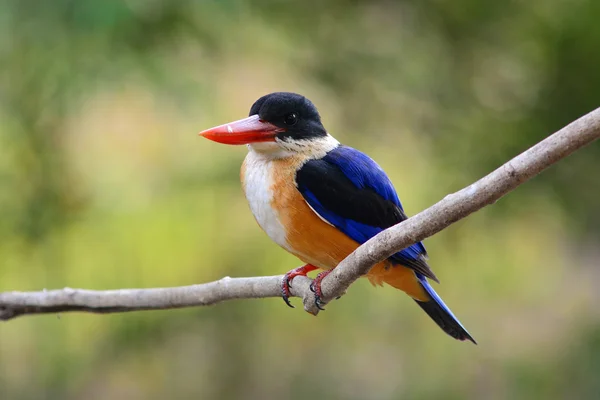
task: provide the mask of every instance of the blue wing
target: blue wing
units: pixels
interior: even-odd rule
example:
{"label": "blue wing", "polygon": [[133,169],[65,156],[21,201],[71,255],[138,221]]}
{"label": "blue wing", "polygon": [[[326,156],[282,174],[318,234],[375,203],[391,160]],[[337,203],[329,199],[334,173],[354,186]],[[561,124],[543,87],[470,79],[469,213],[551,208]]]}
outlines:
{"label": "blue wing", "polygon": [[[391,182],[383,170],[371,158],[357,150],[344,146],[339,146],[321,159],[308,161],[297,171],[296,182],[299,190],[310,206],[323,218],[354,240],[361,244],[385,229],[406,219],[401,203]],[[426,251],[423,244],[419,242],[393,255],[390,259],[415,270],[435,280],[435,276],[425,261]]]}

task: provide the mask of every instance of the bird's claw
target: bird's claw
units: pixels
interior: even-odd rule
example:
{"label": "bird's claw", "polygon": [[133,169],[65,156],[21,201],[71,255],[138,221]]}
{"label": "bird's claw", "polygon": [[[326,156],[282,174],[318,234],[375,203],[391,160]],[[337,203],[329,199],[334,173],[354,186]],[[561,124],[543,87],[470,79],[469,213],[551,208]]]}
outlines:
{"label": "bird's claw", "polygon": [[290,295],[291,295],[290,290],[291,286],[290,281],[290,272],[289,272],[284,275],[281,286],[281,290],[282,298],[286,304],[288,306],[291,308],[295,308],[291,303],[289,299]]}
{"label": "bird's claw", "polygon": [[322,297],[323,295],[321,287],[321,281],[332,271],[323,271],[317,275],[313,281],[310,286],[310,290],[314,293],[315,297],[315,304],[318,309],[322,311],[326,310],[322,307]]}
{"label": "bird's claw", "polygon": [[287,306],[289,306],[291,308],[295,308],[295,306],[293,306],[289,300],[289,297],[282,296],[283,299]]}
{"label": "bird's claw", "polygon": [[315,281],[313,281],[309,287],[309,288],[315,295],[315,304],[318,309],[322,311],[324,311],[325,310],[322,305],[321,295],[322,295],[320,288],[321,287],[317,288],[315,286]]}
{"label": "bird's claw", "polygon": [[317,296],[315,296],[315,304],[318,309],[322,311],[325,311],[325,308],[322,307],[321,302],[321,298]]}
{"label": "bird's claw", "polygon": [[307,273],[317,269],[316,267],[310,264],[307,264],[303,266],[292,270],[286,273],[283,278],[281,284],[281,291],[282,297],[285,303],[291,308],[296,308],[290,303],[289,298],[291,295],[290,289],[292,286],[291,281],[297,276],[306,276]]}

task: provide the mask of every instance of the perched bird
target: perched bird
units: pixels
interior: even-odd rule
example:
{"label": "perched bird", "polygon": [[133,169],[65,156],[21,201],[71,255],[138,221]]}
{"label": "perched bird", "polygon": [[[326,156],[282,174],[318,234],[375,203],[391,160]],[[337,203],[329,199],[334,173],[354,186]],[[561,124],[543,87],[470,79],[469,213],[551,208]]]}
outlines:
{"label": "perched bird", "polygon": [[[290,285],[293,278],[318,269],[324,269],[315,279],[312,286],[319,308],[320,304],[322,279],[357,247],[381,231],[407,219],[397,194],[390,180],[378,164],[362,152],[341,144],[325,130],[316,107],[306,98],[295,93],[277,92],[260,97],[251,107],[249,117],[203,131],[199,135],[216,142],[233,145],[246,144],[249,150],[241,169],[241,179],[245,195],[256,221],[272,240],[307,264],[286,273],[282,283],[282,297],[289,306]],[[366,277],[375,285],[388,284],[405,292],[449,335],[459,340],[474,340],[433,289],[427,279],[438,280],[426,262],[427,253],[423,244],[419,242],[397,253],[372,268]]]}

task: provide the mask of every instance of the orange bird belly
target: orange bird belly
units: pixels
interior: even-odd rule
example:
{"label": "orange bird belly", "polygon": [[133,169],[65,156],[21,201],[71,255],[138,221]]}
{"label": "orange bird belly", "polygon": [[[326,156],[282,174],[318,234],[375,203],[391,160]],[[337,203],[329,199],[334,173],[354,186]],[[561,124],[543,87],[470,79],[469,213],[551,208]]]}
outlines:
{"label": "orange bird belly", "polygon": [[[335,268],[338,264],[358,247],[358,243],[333,226],[323,220],[316,212],[311,209],[295,186],[295,175],[303,160],[293,157],[269,161],[268,174],[272,196],[269,200],[271,209],[274,210],[285,233],[285,243],[280,243],[276,240],[281,246],[304,262],[320,268],[329,270]],[[386,283],[398,289],[402,290],[415,299],[425,301],[428,297],[417,280],[413,270],[397,264],[392,264],[386,260],[374,266],[366,276],[373,285],[382,285]],[[248,157],[242,168],[242,179],[247,197],[249,195],[244,178],[247,174],[247,168],[254,166],[248,164]],[[267,232],[263,224],[255,213],[259,225]]]}

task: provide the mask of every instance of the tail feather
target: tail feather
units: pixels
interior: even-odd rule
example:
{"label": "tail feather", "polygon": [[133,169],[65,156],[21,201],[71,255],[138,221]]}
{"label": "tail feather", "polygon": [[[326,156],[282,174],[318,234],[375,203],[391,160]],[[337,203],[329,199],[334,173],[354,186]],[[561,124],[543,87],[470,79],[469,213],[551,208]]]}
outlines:
{"label": "tail feather", "polygon": [[427,281],[423,275],[416,274],[420,284],[430,297],[431,301],[423,301],[415,300],[418,305],[449,335],[454,338],[462,341],[469,340],[475,344],[477,343],[441,299]]}

